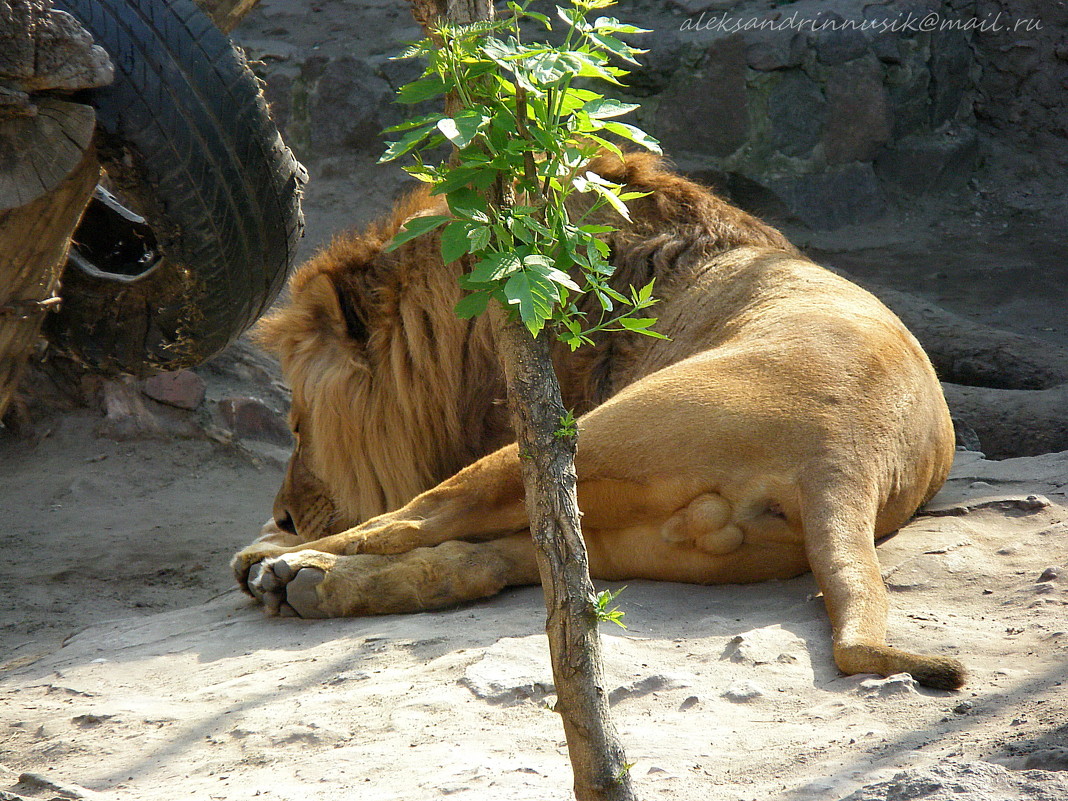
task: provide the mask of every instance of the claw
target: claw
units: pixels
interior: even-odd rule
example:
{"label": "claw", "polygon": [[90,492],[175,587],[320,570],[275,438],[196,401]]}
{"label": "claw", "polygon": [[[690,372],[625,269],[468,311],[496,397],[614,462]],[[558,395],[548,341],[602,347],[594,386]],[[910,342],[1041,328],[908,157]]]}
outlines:
{"label": "claw", "polygon": [[264,571],[264,567],[262,563],[256,563],[250,566],[242,583],[247,592],[261,601],[264,590],[262,586],[262,575]]}

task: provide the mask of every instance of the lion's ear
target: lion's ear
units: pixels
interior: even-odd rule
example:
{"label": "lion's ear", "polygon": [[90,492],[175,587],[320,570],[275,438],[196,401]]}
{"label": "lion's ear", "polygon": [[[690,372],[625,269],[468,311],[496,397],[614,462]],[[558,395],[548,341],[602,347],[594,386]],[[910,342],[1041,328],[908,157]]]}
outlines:
{"label": "lion's ear", "polygon": [[346,335],[357,341],[365,341],[368,336],[366,324],[356,307],[346,287],[336,282],[329,274],[321,273],[308,281],[301,290],[302,301],[307,303],[310,307],[322,312],[325,318],[340,335]]}

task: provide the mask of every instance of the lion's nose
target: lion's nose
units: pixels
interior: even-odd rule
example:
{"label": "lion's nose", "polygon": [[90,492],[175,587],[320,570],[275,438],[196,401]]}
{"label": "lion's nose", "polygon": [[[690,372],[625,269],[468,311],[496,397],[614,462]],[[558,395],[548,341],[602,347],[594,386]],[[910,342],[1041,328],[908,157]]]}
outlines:
{"label": "lion's nose", "polygon": [[283,531],[292,534],[296,534],[296,528],[291,514],[288,509],[283,509],[280,514],[276,513],[274,518],[276,526]]}

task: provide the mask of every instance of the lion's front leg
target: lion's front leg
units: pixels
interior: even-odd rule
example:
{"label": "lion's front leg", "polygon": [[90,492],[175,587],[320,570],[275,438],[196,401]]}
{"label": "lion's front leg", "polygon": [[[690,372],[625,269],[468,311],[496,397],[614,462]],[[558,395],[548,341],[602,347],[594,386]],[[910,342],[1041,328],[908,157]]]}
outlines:
{"label": "lion's front leg", "polygon": [[441,608],[495,594],[507,586],[537,583],[538,575],[532,542],[526,533],[483,543],[449,541],[434,547],[422,547],[396,555],[357,554],[353,555],[330,554],[306,548],[265,557],[252,565],[242,582],[247,591],[262,602],[268,614],[309,618],[335,617],[410,612]]}

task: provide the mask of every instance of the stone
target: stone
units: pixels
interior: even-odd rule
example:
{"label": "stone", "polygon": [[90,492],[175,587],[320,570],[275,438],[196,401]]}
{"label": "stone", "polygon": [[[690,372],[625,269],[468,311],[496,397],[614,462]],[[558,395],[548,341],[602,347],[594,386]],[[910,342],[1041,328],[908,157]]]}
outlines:
{"label": "stone", "polygon": [[657,691],[684,688],[692,686],[694,682],[694,676],[679,673],[659,674],[647,676],[617,687],[608,693],[609,705],[614,705],[625,699],[644,696]]}
{"label": "stone", "polygon": [[972,70],[974,58],[967,36],[961,30],[944,30],[932,36],[930,51],[931,92],[930,125],[936,127],[962,117],[972,116],[970,103],[965,107],[966,98],[974,93]]}
{"label": "stone", "polygon": [[912,133],[929,132],[931,76],[922,52],[908,49],[909,42],[902,46],[907,52],[900,65],[888,69],[884,83],[888,97],[894,138],[899,139]]}
{"label": "stone", "polygon": [[737,703],[748,703],[763,697],[766,693],[763,687],[754,681],[746,680],[733,683],[723,692],[722,697],[730,701]]}
{"label": "stone", "polygon": [[[836,66],[861,57],[870,51],[868,37],[861,31],[849,26],[835,27],[820,31],[815,43],[817,58],[820,63],[830,66]],[[844,22],[841,17],[837,17],[840,25]],[[826,19],[826,16],[821,16],[821,20]]]}
{"label": "stone", "polygon": [[1059,579],[1062,573],[1062,568],[1058,566],[1050,566],[1045,569],[1039,577],[1038,582],[1051,582]]}
{"label": "stone", "polygon": [[480,699],[494,705],[512,705],[528,701],[540,701],[555,692],[545,638],[533,636],[522,638],[503,638],[488,648],[481,660],[468,667],[459,682]]}
{"label": "stone", "polygon": [[802,63],[806,45],[804,37],[791,30],[767,30],[754,32],[747,39],[745,49],[748,65],[754,70],[767,71],[796,67]]}
{"label": "stone", "polygon": [[662,95],[657,112],[655,131],[663,141],[667,152],[693,152],[722,157],[732,154],[746,142],[749,134],[748,94],[745,79],[746,63],[743,38],[738,35],[717,39],[709,49],[705,61],[696,75],[676,84]]}
{"label": "stone", "polygon": [[205,381],[190,369],[158,374],[145,379],[142,385],[142,392],[148,397],[161,403],[187,410],[194,410],[203,402],[205,394]]}
{"label": "stone", "polygon": [[826,90],[827,102],[827,123],[824,134],[824,145],[827,162],[834,164],[872,160],[881,146],[891,138],[891,123],[887,92],[877,71],[869,63],[845,65],[834,70],[828,79]]}
{"label": "stone", "polygon": [[772,145],[778,151],[790,156],[805,156],[811,153],[822,138],[827,114],[825,97],[818,84],[800,70],[793,70],[785,73],[769,94],[768,109]]}
{"label": "stone", "polygon": [[701,58],[703,49],[698,43],[682,41],[679,30],[656,28],[649,33],[641,36],[640,47],[649,51],[640,57],[640,66],[634,67],[631,74],[626,77],[627,92],[639,97],[643,97],[661,93],[669,86],[674,76],[682,69],[691,70],[690,63]]}
{"label": "stone", "polygon": [[239,438],[262,440],[280,445],[291,445],[291,435],[288,427],[281,415],[270,408],[262,401],[253,397],[231,396],[218,401],[218,409],[227,427]]}
{"label": "stone", "polygon": [[876,219],[886,211],[886,198],[870,164],[857,163],[806,175],[768,178],[766,182],[801,221],[811,228],[828,230]]}
{"label": "stone", "polygon": [[66,799],[102,799],[106,796],[84,787],[68,782],[60,782],[43,774],[26,772],[19,775],[18,782],[13,788],[20,794],[24,793],[35,797],[42,797]]}
{"label": "stone", "polygon": [[[959,131],[949,131],[927,136],[907,136],[892,143],[882,150],[874,161],[875,174],[882,180],[910,193],[925,192],[935,189],[960,188],[966,185],[976,165],[978,157],[978,138],[973,128]],[[968,445],[978,445],[969,440]]]}
{"label": "stone", "polygon": [[964,799],[996,799],[1007,801],[1059,801],[1068,797],[1068,778],[1054,773],[1017,773],[998,765],[982,762],[958,763],[944,762],[928,768],[912,768],[896,774],[889,780],[871,784],[852,793],[840,801],[960,801]]}
{"label": "stone", "polygon": [[679,706],[678,711],[686,711],[699,705],[701,701],[699,697],[695,695],[691,695],[684,699]]}
{"label": "stone", "polygon": [[[982,452],[982,447],[981,442],[976,432],[957,417],[952,417],[955,435],[956,448],[974,452]],[[877,159],[876,164],[876,171],[879,176],[885,180],[889,180],[883,176],[879,171],[879,162]],[[902,183],[902,188],[908,188],[910,185]]]}
{"label": "stone", "polygon": [[906,695],[917,695],[919,684],[909,673],[902,673],[883,678],[875,678],[863,680],[859,685],[858,692],[868,697],[891,698]]}
{"label": "stone", "polygon": [[1068,748],[1062,747],[1054,747],[1035,751],[1023,757],[1022,770],[1059,771],[1068,771]]}
{"label": "stone", "polygon": [[310,144],[318,156],[330,156],[353,150],[378,154],[383,147],[381,136],[382,129],[400,120],[401,111],[393,102],[393,90],[385,79],[377,75],[365,61],[344,55],[327,63],[317,84],[314,98],[310,102],[310,118],[315,121],[310,130]]}
{"label": "stone", "polygon": [[711,12],[728,10],[737,5],[737,0],[669,0],[669,4],[683,12],[689,14],[699,14],[703,12]]}
{"label": "stone", "polygon": [[800,655],[805,654],[805,644],[800,638],[776,624],[762,628],[749,631],[731,638],[721,654],[719,659],[754,667],[767,664],[797,662]]}
{"label": "stone", "polygon": [[116,439],[127,439],[142,436],[157,436],[162,434],[162,427],[145,405],[130,379],[120,379],[103,384],[103,402],[105,413],[105,420],[98,429],[98,434]]}

